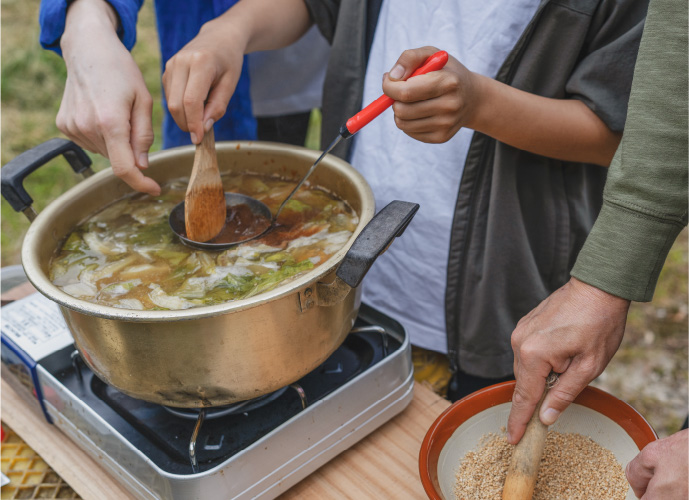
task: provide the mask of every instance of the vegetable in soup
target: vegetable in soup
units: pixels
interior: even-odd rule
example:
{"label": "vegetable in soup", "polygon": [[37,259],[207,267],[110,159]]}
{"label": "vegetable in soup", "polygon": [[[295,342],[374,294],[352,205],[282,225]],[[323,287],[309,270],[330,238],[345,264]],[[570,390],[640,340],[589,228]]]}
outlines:
{"label": "vegetable in soup", "polygon": [[[168,217],[173,207],[184,199],[187,181],[183,178],[164,185],[160,196],[156,197],[137,193],[114,202],[78,226],[67,238],[50,263],[50,279],[57,286],[73,297],[104,305],[137,310],[170,310],[217,304],[250,297],[269,290],[323,263],[349,240],[359,221],[356,213],[343,201],[317,187],[301,188],[283,209],[276,226],[264,236],[221,252],[202,251],[184,246],[169,228]],[[222,176],[225,191],[243,193],[261,200],[274,212],[296,184],[291,181],[245,173]]]}

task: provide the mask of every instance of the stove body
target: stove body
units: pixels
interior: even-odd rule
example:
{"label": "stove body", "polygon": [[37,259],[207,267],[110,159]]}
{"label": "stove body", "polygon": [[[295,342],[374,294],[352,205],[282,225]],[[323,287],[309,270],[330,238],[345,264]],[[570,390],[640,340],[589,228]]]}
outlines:
{"label": "stove body", "polygon": [[[216,498],[275,498],[403,410],[412,399],[413,378],[409,339],[400,323],[363,304],[356,325],[341,347],[318,368],[298,381],[296,387],[279,391],[263,406],[214,418],[210,414],[200,428],[196,444],[198,468],[193,470],[187,453],[195,421],[172,414],[164,407],[129,397],[102,382],[81,361],[68,339],[57,343],[50,333],[51,349],[35,351],[18,332],[29,331],[37,327],[17,324],[17,314],[2,315],[2,376],[42,407],[47,420],[59,428],[139,498],[184,500]],[[38,322],[55,329],[62,317],[56,305],[35,293],[22,301],[37,301],[36,314],[57,316]],[[297,390],[305,394],[308,403],[305,409]],[[34,335],[33,342],[41,343],[40,335]]]}

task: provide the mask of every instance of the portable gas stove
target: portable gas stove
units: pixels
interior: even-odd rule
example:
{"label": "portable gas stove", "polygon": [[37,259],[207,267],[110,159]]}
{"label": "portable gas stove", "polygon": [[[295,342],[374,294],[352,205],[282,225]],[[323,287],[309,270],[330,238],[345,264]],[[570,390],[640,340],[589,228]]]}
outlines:
{"label": "portable gas stove", "polygon": [[405,331],[399,323],[366,305],[362,306],[355,326],[342,345],[319,367],[292,385],[261,398],[224,407],[201,410],[168,408],[129,397],[102,382],[81,361],[57,306],[37,293],[3,307],[2,322],[2,376],[25,394],[32,394],[49,422],[57,426],[91,456],[95,458],[137,497],[175,499],[240,498],[272,498],[282,493],[404,409],[412,399],[413,377],[409,342]]}

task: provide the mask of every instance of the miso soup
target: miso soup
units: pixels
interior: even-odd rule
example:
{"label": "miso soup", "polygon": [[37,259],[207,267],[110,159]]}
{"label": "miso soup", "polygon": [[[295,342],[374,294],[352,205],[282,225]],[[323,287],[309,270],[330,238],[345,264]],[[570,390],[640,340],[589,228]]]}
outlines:
{"label": "miso soup", "polygon": [[[302,187],[281,213],[277,226],[264,236],[221,252],[203,251],[184,246],[169,228],[168,216],[174,206],[185,199],[186,178],[162,185],[162,194],[157,197],[136,193],[114,202],[78,226],[66,239],[50,264],[50,279],[57,286],[73,297],[104,305],[134,310],[171,310],[218,304],[234,300],[248,298],[271,289],[322,264],[348,241],[359,222],[358,216],[348,204],[322,189],[315,187]],[[295,182],[251,174],[223,175],[225,191],[243,193],[261,200],[275,213],[280,204],[295,186]]]}

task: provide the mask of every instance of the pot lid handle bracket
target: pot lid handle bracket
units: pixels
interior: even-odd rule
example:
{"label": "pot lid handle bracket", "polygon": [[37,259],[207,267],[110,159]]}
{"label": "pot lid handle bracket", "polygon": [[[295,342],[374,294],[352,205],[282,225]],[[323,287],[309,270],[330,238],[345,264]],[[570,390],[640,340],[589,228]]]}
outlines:
{"label": "pot lid handle bracket", "polygon": [[21,154],[2,167],[2,174],[0,183],[1,193],[16,212],[23,212],[31,222],[36,217],[36,213],[32,206],[33,200],[23,186],[23,181],[27,176],[59,155],[63,155],[75,173],[83,175],[85,178],[93,175],[90,158],[78,145],[71,141],[60,138],[53,138]]}

